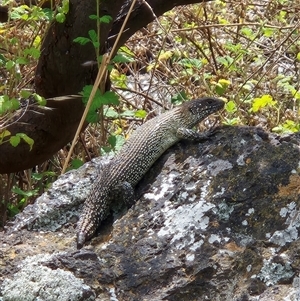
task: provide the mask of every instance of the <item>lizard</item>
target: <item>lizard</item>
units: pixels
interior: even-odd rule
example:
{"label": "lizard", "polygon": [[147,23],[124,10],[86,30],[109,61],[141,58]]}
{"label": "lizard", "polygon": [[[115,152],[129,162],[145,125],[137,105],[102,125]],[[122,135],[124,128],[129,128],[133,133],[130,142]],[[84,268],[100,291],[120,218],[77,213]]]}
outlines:
{"label": "lizard", "polygon": [[134,189],[137,184],[158,158],[170,147],[180,140],[185,139],[200,141],[210,136],[214,132],[211,130],[207,133],[200,133],[191,129],[206,117],[224,107],[224,103],[221,99],[210,97],[205,97],[184,102],[183,104],[149,120],[135,130],[116,155],[103,169],[92,185],[91,191],[88,196],[84,204],[82,212],[77,225],[77,249],[82,248],[85,242],[91,238],[100,224],[107,216],[112,202],[118,197],[127,202],[135,198]]}

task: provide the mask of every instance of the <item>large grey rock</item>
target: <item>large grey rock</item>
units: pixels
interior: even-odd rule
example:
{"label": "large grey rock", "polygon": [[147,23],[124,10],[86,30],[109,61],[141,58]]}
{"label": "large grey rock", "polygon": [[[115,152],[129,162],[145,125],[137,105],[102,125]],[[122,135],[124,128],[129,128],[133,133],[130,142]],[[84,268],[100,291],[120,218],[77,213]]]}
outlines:
{"label": "large grey rock", "polygon": [[[300,196],[300,134],[283,137],[275,136],[253,127],[224,127],[211,140],[201,143],[181,142],[164,154],[147,174],[137,188],[137,195],[143,196],[128,210],[124,210],[108,218],[101,227],[97,236],[79,252],[75,248],[75,226],[84,200],[97,173],[105,162],[97,160],[74,172],[66,174],[56,181],[51,189],[37,200],[35,204],[26,208],[7,228],[6,233],[0,233],[0,280],[2,300],[22,300],[27,289],[35,293],[36,300],[48,300],[49,292],[56,296],[53,300],[130,300],[285,300],[300,300],[299,254]],[[45,286],[49,281],[49,288],[45,291]],[[34,281],[28,276],[33,275]]]}

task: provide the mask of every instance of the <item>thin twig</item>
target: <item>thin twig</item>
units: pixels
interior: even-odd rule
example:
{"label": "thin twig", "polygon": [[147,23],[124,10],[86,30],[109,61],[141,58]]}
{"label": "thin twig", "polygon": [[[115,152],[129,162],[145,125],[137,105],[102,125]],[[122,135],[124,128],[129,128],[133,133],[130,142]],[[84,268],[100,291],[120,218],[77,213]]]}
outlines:
{"label": "thin twig", "polygon": [[97,76],[90,95],[85,109],[75,135],[73,139],[72,144],[65,162],[62,170],[62,174],[65,173],[75,146],[78,137],[81,131],[87,115],[90,107],[95,95],[97,90],[107,71],[107,67],[112,58],[112,56],[114,53],[122,33],[131,13],[134,6],[137,0],[133,0],[128,13],[121,28],[118,36],[114,44],[110,53],[108,54],[104,54],[102,60]]}

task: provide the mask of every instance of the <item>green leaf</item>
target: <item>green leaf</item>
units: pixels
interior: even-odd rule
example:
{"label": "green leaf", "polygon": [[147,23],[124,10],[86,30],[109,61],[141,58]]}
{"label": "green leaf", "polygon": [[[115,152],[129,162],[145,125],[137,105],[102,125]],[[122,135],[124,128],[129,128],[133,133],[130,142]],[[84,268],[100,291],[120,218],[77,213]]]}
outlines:
{"label": "green leaf", "polygon": [[275,29],[271,28],[267,27],[268,28],[263,28],[263,33],[265,37],[269,38],[273,36],[275,31],[273,30]]}
{"label": "green leaf", "polygon": [[102,96],[101,94],[102,104],[107,105],[118,105],[119,103],[119,98],[117,94],[115,92],[111,91],[106,91]]}
{"label": "green leaf", "polygon": [[25,65],[29,63],[29,60],[27,58],[23,57],[20,57],[16,59],[16,63],[18,64],[22,64]]}
{"label": "green leaf", "polygon": [[32,94],[34,98],[38,103],[39,105],[44,106],[45,106],[47,101],[46,100],[45,98],[36,93],[34,93]]}
{"label": "green leaf", "polygon": [[186,92],[184,90],[180,92],[171,97],[171,100],[172,104],[181,104],[183,101],[188,99]]}
{"label": "green leaf", "polygon": [[69,12],[69,0],[63,0],[62,3],[62,7],[61,5],[62,11],[65,15],[66,14]]}
{"label": "green leaf", "polygon": [[19,213],[21,211],[17,208],[18,207],[12,204],[8,204],[7,207],[9,214],[10,217],[12,217]]}
{"label": "green leaf", "polygon": [[237,118],[226,118],[225,116],[225,119],[222,123],[226,125],[231,125],[231,126],[239,124],[240,120],[237,116]]}
{"label": "green leaf", "polygon": [[29,55],[35,59],[38,59],[40,56],[40,50],[34,47],[32,47],[24,49],[24,55],[27,56]]}
{"label": "green leaf", "polygon": [[183,66],[187,68],[201,68],[202,66],[203,65],[201,60],[193,58],[185,58],[181,59],[178,63],[178,64]]}
{"label": "green leaf", "polygon": [[101,18],[96,15],[93,14],[88,17],[92,20],[101,20],[99,19]]}
{"label": "green leaf", "polygon": [[10,60],[6,62],[5,66],[7,70],[8,70],[12,69],[15,65],[15,62],[11,60]]}
{"label": "green leaf", "polygon": [[27,10],[29,10],[29,7],[26,5],[22,5],[17,7],[16,7],[12,9],[10,16],[11,19],[20,19],[27,20],[28,18],[28,14]]}
{"label": "green leaf", "polygon": [[120,115],[120,116],[125,117],[131,117],[135,116],[135,112],[132,110],[127,110],[123,111]]}
{"label": "green leaf", "polygon": [[224,94],[225,90],[223,86],[219,83],[216,83],[215,88],[216,93],[221,96]]}
{"label": "green leaf", "polygon": [[95,30],[89,30],[88,33],[90,38],[93,43],[94,45],[94,43],[98,43],[98,38],[97,34]]}
{"label": "green leaf", "polygon": [[78,37],[73,40],[73,41],[80,44],[80,45],[84,45],[90,42],[92,42],[91,40],[85,37]]}
{"label": "green leaf", "polygon": [[21,90],[19,94],[21,98],[25,98],[26,99],[28,98],[33,94],[29,91],[25,90]]}
{"label": "green leaf", "polygon": [[27,198],[33,196],[37,195],[37,190],[33,190],[25,191],[16,186],[15,186],[11,189],[12,191],[13,192],[19,194],[19,195],[27,197]]}
{"label": "green leaf", "polygon": [[229,80],[225,79],[219,79],[217,83],[213,82],[215,85],[215,89],[217,94],[221,96],[225,93],[228,87],[231,83]]}
{"label": "green leaf", "polygon": [[6,137],[11,135],[11,132],[7,130],[2,131],[4,132],[0,132],[0,146],[3,142],[3,139]]}
{"label": "green leaf", "polygon": [[135,115],[135,117],[144,119],[147,115],[147,112],[144,110],[137,110],[134,115]]}
{"label": "green leaf", "polygon": [[73,169],[77,169],[83,165],[84,163],[82,160],[78,159],[73,159],[71,162],[71,167],[72,165]]}
{"label": "green leaf", "polygon": [[11,133],[9,130],[4,130],[4,131],[0,133],[0,137],[3,138],[12,134]]}
{"label": "green leaf", "polygon": [[112,60],[112,62],[117,63],[126,63],[133,62],[134,60],[128,56],[120,54],[117,54]]}
{"label": "green leaf", "polygon": [[105,110],[104,113],[105,117],[114,118],[118,118],[119,116],[119,115],[113,108],[109,108]]}
{"label": "green leaf", "polygon": [[20,103],[16,98],[12,98],[11,101],[11,108],[12,110],[16,110],[19,109],[20,105]]}
{"label": "green leaf", "polygon": [[55,17],[56,21],[59,23],[64,23],[66,19],[66,17],[64,13],[60,12],[56,14]]}
{"label": "green leaf", "polygon": [[41,173],[34,173],[33,171],[32,176],[32,178],[37,181],[39,181],[43,179],[44,177],[48,177],[46,176],[52,177],[56,176],[56,172],[52,171],[45,171]]}
{"label": "green leaf", "polygon": [[117,139],[115,135],[111,135],[108,139],[108,142],[111,146],[113,149],[115,147]]}
{"label": "green leaf", "polygon": [[267,106],[272,106],[276,105],[277,101],[274,101],[272,97],[273,96],[266,94],[268,95],[263,95],[263,96],[259,98],[255,98],[253,101],[252,108],[253,112],[256,112],[263,108]]}
{"label": "green leaf", "polygon": [[9,140],[11,145],[14,147],[18,146],[18,143],[19,145],[21,139],[19,138],[21,137],[15,136],[11,136]]}
{"label": "green leaf", "polygon": [[232,62],[235,60],[229,56],[224,56],[226,57],[217,57],[217,61],[223,65],[227,67],[232,64]]}
{"label": "green leaf", "polygon": [[104,146],[102,147],[101,147],[100,151],[101,155],[113,155],[114,153],[112,150],[112,148],[108,146]]}
{"label": "green leaf", "polygon": [[86,120],[90,123],[95,123],[99,122],[100,119],[98,113],[95,111],[89,111],[87,115]]}
{"label": "green leaf", "polygon": [[231,81],[226,79],[219,79],[218,82],[219,83],[224,87],[228,87],[231,83]]}
{"label": "green leaf", "polygon": [[235,103],[232,101],[230,101],[226,103],[225,106],[225,110],[229,113],[233,113],[237,111],[237,109]]}
{"label": "green leaf", "polygon": [[100,20],[101,23],[106,23],[107,24],[111,22],[112,21],[112,17],[108,15],[105,15],[101,17]]}
{"label": "green leaf", "polygon": [[120,51],[117,53],[124,53],[124,54],[133,58],[135,57],[135,54],[126,46],[122,46],[121,48],[120,46]]}
{"label": "green leaf", "polygon": [[52,9],[48,8],[43,8],[44,15],[46,20],[51,21],[53,20],[53,13]]}
{"label": "green leaf", "polygon": [[[99,89],[97,89],[93,100],[90,109],[90,111],[96,111],[102,105],[104,105],[101,102],[101,93]],[[92,85],[85,85],[82,92],[83,97],[82,99],[84,104],[86,105],[88,101],[90,95],[93,87]]]}
{"label": "green leaf", "polygon": [[34,142],[35,141],[24,133],[17,133],[16,136],[17,137],[21,138],[29,145],[30,149],[31,152]]}
{"label": "green leaf", "polygon": [[247,27],[243,27],[241,30],[241,33],[245,35],[247,37],[251,39],[254,38],[255,35],[254,34],[251,28]]}
{"label": "green leaf", "polygon": [[108,142],[115,151],[117,151],[122,147],[125,142],[125,138],[123,136],[119,135],[113,135],[108,138]]}
{"label": "green leaf", "polygon": [[44,173],[32,173],[32,178],[37,181],[38,181],[42,180],[44,175],[42,174]]}
{"label": "green leaf", "polygon": [[297,123],[292,120],[286,120],[284,124],[281,124],[276,127],[272,128],[272,131],[280,133],[287,134],[299,132],[300,128],[300,123],[297,124]]}
{"label": "green leaf", "polygon": [[[117,94],[111,91],[107,91],[102,96],[99,89],[97,89],[96,92],[95,96],[93,100],[87,116],[87,121],[93,123],[98,122],[99,118],[98,114],[95,112],[103,105],[115,105],[119,104],[119,100]],[[92,85],[85,85],[82,92],[84,105],[85,104],[87,104],[90,95],[93,87]]]}

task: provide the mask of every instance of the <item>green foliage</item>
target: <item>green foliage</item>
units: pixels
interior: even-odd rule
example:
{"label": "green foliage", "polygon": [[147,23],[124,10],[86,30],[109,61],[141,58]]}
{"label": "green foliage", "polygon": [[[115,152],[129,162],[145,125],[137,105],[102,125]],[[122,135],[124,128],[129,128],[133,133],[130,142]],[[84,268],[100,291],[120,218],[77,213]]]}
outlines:
{"label": "green foliage", "polygon": [[176,104],[176,105],[180,104],[184,101],[188,99],[188,97],[185,91],[182,91],[178,93],[171,97],[171,100],[172,104]]}
{"label": "green foliage", "polygon": [[134,112],[134,116],[138,118],[144,119],[147,115],[147,112],[144,110],[138,110]]}
{"label": "green foliage", "polygon": [[100,44],[98,40],[97,34],[95,30],[89,30],[88,32],[89,38],[85,37],[78,37],[73,40],[75,42],[81,44],[79,45],[84,45],[88,43],[92,43],[95,48],[97,48],[101,45]]}
{"label": "green foliage", "polygon": [[223,123],[223,124],[228,125],[232,125],[230,126],[237,125],[240,123],[240,119],[237,117],[233,117],[237,109],[236,103],[232,100],[229,100],[225,105],[225,111],[227,112],[228,116],[225,117]]}
{"label": "green foliage", "polygon": [[20,6],[12,8],[11,12],[10,13],[10,18],[13,20],[36,21],[39,20],[49,20],[49,15],[43,9],[38,6],[33,5],[29,7],[28,5],[20,5]]}
{"label": "green foliage", "polygon": [[114,154],[119,150],[120,150],[124,143],[125,143],[125,139],[124,136],[120,135],[111,135],[108,139],[109,146],[105,146],[101,148],[101,154],[103,155],[110,154],[108,155]]}
{"label": "green foliage", "polygon": [[218,82],[214,82],[213,80],[212,84],[215,85],[215,91],[219,96],[223,96],[226,92],[228,87],[230,86],[231,82],[229,80],[225,79],[222,79],[218,80]]}
{"label": "green foliage", "polygon": [[101,23],[105,23],[107,24],[111,22],[112,21],[112,17],[108,15],[103,15],[105,16],[100,17],[96,15],[90,15],[89,18],[93,20],[97,20]]}
{"label": "green foliage", "polygon": [[31,152],[34,142],[34,141],[24,133],[18,133],[15,135],[11,135],[11,131],[5,129],[0,132],[0,145],[6,142],[8,142],[14,147],[16,147],[21,143],[19,142],[23,141],[29,145],[29,148]]}
{"label": "green foliage", "polygon": [[70,164],[72,165],[68,168],[67,167],[67,171],[70,171],[71,170],[80,168],[84,163],[81,159],[75,158],[76,159],[72,159]]}
{"label": "green foliage", "polygon": [[24,133],[18,133],[15,135],[11,136],[9,140],[11,145],[14,147],[18,146],[22,140],[29,145],[30,150],[31,152],[34,142],[34,140],[29,137]]}
{"label": "green foliage", "polygon": [[4,115],[4,114],[12,112],[16,110],[20,107],[20,103],[19,102],[16,98],[12,98],[10,99],[8,95],[0,95],[0,115]]}
{"label": "green foliage", "polygon": [[201,60],[194,58],[183,58],[178,61],[178,64],[183,66],[188,73],[192,74],[194,68],[201,68],[203,64]]}
{"label": "green foliage", "polygon": [[236,112],[237,110],[237,108],[235,102],[231,100],[232,101],[227,102],[225,105],[225,109],[227,113],[232,114]]}
{"label": "green foliage", "polygon": [[[112,91],[108,91],[103,94],[102,95],[99,89],[96,92],[95,96],[90,107],[87,117],[87,121],[91,123],[95,123],[99,121],[99,117],[97,113],[97,110],[101,108],[104,105],[117,105],[119,104],[119,100],[117,95],[113,92]],[[88,85],[83,88],[82,94],[83,98],[83,102],[86,104],[87,103],[93,87],[92,85]]]}
{"label": "green foliage", "polygon": [[55,16],[56,21],[60,23],[64,23],[66,18],[66,15],[69,11],[69,0],[62,0],[61,5],[59,6],[57,6],[57,11],[58,11]]}
{"label": "green foliage", "polygon": [[52,171],[47,171],[39,173],[33,173],[27,178],[29,181],[29,185],[21,188],[19,185],[13,185],[13,188],[11,190],[15,197],[15,202],[8,202],[6,205],[8,212],[8,216],[12,217],[21,211],[30,201],[32,199],[39,195],[41,187],[47,188],[48,184],[53,182],[53,177],[55,177],[56,173]]}
{"label": "green foliage", "polygon": [[286,120],[284,123],[277,126],[272,129],[272,131],[279,133],[287,134],[299,132],[300,130],[300,122],[296,123],[295,121],[291,120]]}
{"label": "green foliage", "polygon": [[257,111],[264,109],[262,108],[270,107],[274,107],[277,103],[277,101],[274,101],[271,95],[264,95],[258,98],[255,98],[253,101],[251,110],[254,112],[259,112]]}

